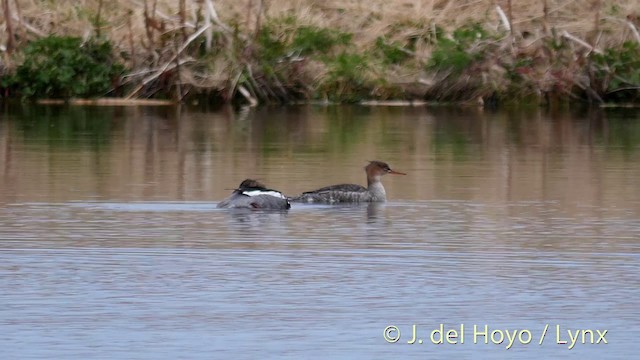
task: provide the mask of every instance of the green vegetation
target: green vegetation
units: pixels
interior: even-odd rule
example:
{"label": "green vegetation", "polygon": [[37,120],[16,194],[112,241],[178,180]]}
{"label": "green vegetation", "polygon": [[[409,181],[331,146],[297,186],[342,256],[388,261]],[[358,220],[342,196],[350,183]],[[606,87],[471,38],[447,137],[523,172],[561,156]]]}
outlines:
{"label": "green vegetation", "polygon": [[272,20],[261,29],[256,40],[258,50],[255,59],[263,64],[275,65],[273,64],[288,61],[292,58],[303,57],[313,57],[318,58],[330,54],[332,50],[341,46],[347,46],[351,44],[352,34],[341,32],[337,30],[321,28],[313,26],[298,26],[294,19],[288,18],[277,18]]}
{"label": "green vegetation", "polygon": [[67,37],[49,36],[29,43],[24,50],[24,61],[18,66],[14,75],[8,78],[6,86],[14,90],[23,97],[54,98],[87,97],[106,96],[113,88],[114,81],[124,72],[124,67],[113,60],[113,51],[110,42],[92,39],[83,43],[82,39],[75,37]]}
{"label": "green vegetation", "polygon": [[485,57],[488,50],[486,43],[489,37],[487,32],[477,23],[472,23],[455,30],[452,35],[451,39],[444,37],[440,37],[437,41],[430,60],[427,64],[427,69],[436,71],[441,70],[450,71],[456,74],[460,74],[466,70],[474,63],[482,61]]}
{"label": "green vegetation", "polygon": [[384,37],[377,37],[375,44],[375,49],[379,54],[382,60],[385,65],[397,64],[401,64],[410,58],[415,50],[414,46],[407,47],[399,42],[395,41],[390,42],[386,41]]}
{"label": "green vegetation", "polygon": [[320,54],[328,52],[333,48],[340,45],[351,45],[352,35],[348,33],[341,32],[337,30],[320,28],[311,26],[302,26],[297,29],[290,47],[295,51],[299,52],[301,55]]}
{"label": "green vegetation", "polygon": [[[342,102],[395,99],[502,104],[566,103],[576,101],[592,103],[640,101],[640,39],[635,35],[640,23],[631,4],[608,5],[598,2],[587,10],[580,4],[567,3],[550,14],[537,4],[513,4],[515,8],[497,11],[494,3],[474,2],[458,7],[446,7],[432,14],[419,1],[401,4],[380,0],[372,0],[366,4],[302,2],[295,6],[284,0],[238,2],[220,1],[219,14],[210,8],[219,3],[206,1],[174,2],[163,0],[135,3],[114,0],[107,7],[102,1],[73,6],[56,2],[38,2],[38,6],[25,5],[21,12],[8,8],[21,22],[5,23],[4,58],[0,65],[0,92],[3,96],[29,98],[53,98],[123,96],[130,98],[172,98],[177,101],[190,100],[259,104],[315,100]],[[27,21],[43,11],[50,14],[51,21],[26,25]],[[89,40],[53,34],[84,34],[92,28]],[[556,22],[568,18],[581,18],[576,22]]]}
{"label": "green vegetation", "polygon": [[321,94],[325,97],[333,101],[354,102],[366,98],[369,88],[366,78],[366,72],[368,68],[367,58],[363,55],[343,52],[339,54],[334,58],[327,61],[328,71],[326,76],[320,87]]}
{"label": "green vegetation", "polygon": [[640,97],[640,47],[637,42],[626,41],[618,48],[609,48],[605,50],[603,54],[594,54],[593,59],[593,64],[594,70],[592,75],[594,84],[606,100],[611,101],[621,101],[626,102],[637,101]]}
{"label": "green vegetation", "polygon": [[[273,101],[284,101],[300,98],[308,98],[313,96],[313,76],[311,68],[329,67],[329,73],[333,74],[326,82],[342,82],[346,76],[353,75],[347,80],[354,80],[354,74],[345,74],[345,72],[357,72],[357,69],[346,69],[341,65],[344,61],[344,54],[335,52],[342,51],[352,45],[352,35],[338,30],[305,25],[299,26],[292,17],[271,19],[260,31],[256,39],[257,50],[252,60],[257,66],[258,73],[244,73],[240,83],[247,87],[259,99],[266,102]],[[342,86],[335,83],[336,88]]]}

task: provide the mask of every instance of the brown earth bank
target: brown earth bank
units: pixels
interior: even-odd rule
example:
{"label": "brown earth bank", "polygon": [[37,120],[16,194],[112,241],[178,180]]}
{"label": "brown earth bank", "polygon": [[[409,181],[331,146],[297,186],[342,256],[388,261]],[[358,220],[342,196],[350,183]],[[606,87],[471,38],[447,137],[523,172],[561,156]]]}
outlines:
{"label": "brown earth bank", "polygon": [[638,104],[640,92],[640,0],[544,0],[537,2],[450,0],[289,1],[281,0],[178,0],[102,1],[2,0],[0,44],[0,96],[7,98],[77,98],[116,97],[124,99],[169,99],[175,101],[232,102],[253,104],[307,101],[350,102],[399,100],[413,105],[414,101],[465,102],[485,104],[522,103],[566,103],[576,101],[597,104]]}

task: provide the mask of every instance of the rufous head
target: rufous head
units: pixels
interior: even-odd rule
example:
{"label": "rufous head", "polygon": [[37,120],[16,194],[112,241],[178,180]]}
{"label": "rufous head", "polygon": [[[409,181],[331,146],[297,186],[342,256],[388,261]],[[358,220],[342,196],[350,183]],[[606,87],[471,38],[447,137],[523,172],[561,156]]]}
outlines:
{"label": "rufous head", "polygon": [[371,161],[365,168],[367,175],[370,177],[380,176],[388,174],[407,175],[404,173],[392,170],[387,163],[380,161]]}

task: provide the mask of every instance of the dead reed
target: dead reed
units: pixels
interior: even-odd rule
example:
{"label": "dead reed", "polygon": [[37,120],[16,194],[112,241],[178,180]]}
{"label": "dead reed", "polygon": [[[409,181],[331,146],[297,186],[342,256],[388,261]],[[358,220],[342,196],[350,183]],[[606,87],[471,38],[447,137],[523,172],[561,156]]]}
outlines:
{"label": "dead reed", "polygon": [[[252,104],[310,99],[353,101],[365,99],[435,99],[445,101],[483,101],[490,98],[533,97],[540,99],[556,96],[603,102],[609,93],[632,92],[631,100],[637,99],[637,83],[614,81],[625,74],[612,72],[606,58],[620,55],[608,51],[633,42],[640,44],[640,0],[544,0],[540,2],[516,2],[509,0],[329,0],[325,1],[303,0],[111,0],[2,0],[0,43],[0,74],[10,73],[21,61],[20,49],[31,40],[52,35],[78,36],[85,39],[100,37],[109,39],[128,71],[118,85],[127,98],[172,98],[178,101],[201,93],[225,102],[240,99]],[[478,27],[465,35],[459,31],[470,28]],[[322,45],[327,37],[333,42]]]}

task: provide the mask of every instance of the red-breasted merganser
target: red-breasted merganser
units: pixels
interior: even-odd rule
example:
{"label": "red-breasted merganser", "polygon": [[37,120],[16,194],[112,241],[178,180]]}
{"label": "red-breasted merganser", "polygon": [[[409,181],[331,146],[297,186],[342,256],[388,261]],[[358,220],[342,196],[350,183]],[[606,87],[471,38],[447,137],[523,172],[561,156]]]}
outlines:
{"label": "red-breasted merganser", "polygon": [[369,202],[386,202],[386,192],[381,182],[381,176],[389,174],[407,175],[404,173],[395,171],[391,169],[387,163],[380,161],[371,161],[365,168],[368,184],[367,188],[360,185],[352,184],[348,184],[334,185],[321,188],[314,191],[305,192],[299,196],[292,198],[292,201],[299,201],[313,203],[346,203]]}
{"label": "red-breasted merganser", "polygon": [[228,198],[218,203],[217,208],[240,208],[263,209],[276,209],[285,210],[290,208],[290,204],[287,198],[281,192],[267,188],[261,183],[252,179],[247,179],[242,181],[238,188],[234,190]]}

